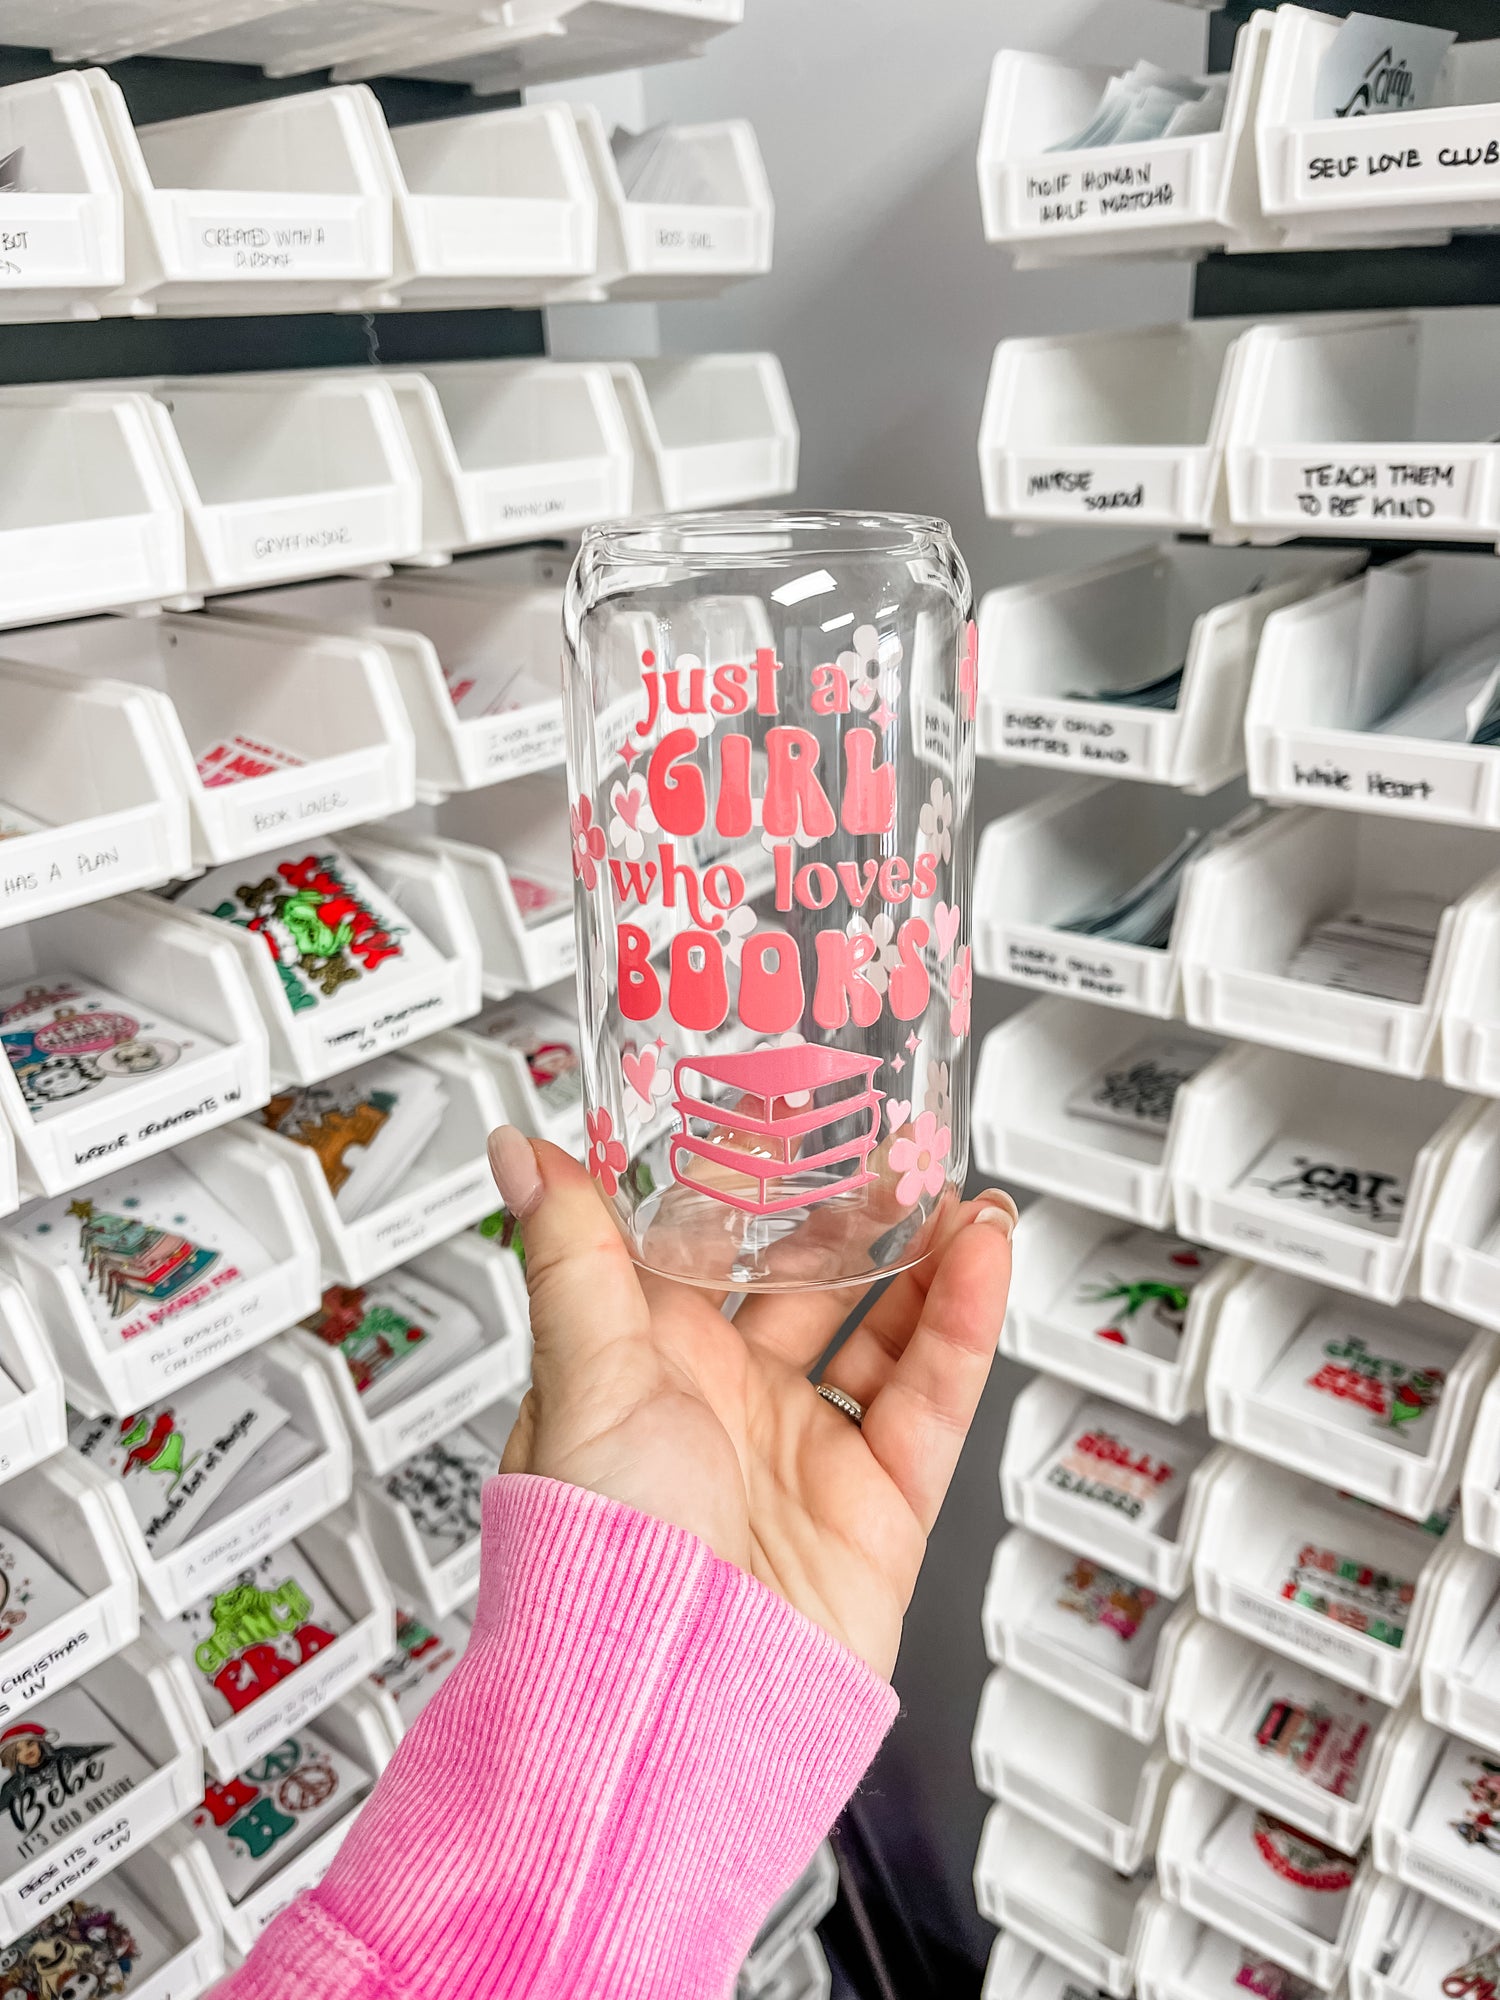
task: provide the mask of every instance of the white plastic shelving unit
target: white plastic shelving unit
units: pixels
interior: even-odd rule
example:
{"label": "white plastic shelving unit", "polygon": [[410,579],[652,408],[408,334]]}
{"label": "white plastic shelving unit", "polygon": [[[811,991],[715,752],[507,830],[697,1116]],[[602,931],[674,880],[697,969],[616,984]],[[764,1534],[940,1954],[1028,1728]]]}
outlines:
{"label": "white plastic shelving unit", "polygon": [[[1186,874],[1176,928],[1185,1012],[1190,1023],[1208,1031],[1404,1076],[1421,1077],[1433,1069],[1440,1018],[1469,902],[1494,879],[1500,845],[1487,831],[1462,827],[1418,827],[1376,816],[1328,814],[1309,808],[1276,814],[1200,859]],[[1386,911],[1436,933],[1420,997],[1408,1001],[1291,977],[1289,967],[1311,931],[1348,913],[1370,918]]]}
{"label": "white plastic shelving unit", "polygon": [[157,1332],[125,1341],[110,1337],[97,1318],[77,1272],[38,1254],[33,1237],[15,1226],[0,1230],[0,1255],[38,1317],[73,1406],[92,1412],[129,1413],[149,1406],[282,1331],[314,1309],[320,1292],[317,1245],[293,1174],[247,1141],[248,1126],[186,1140],[174,1149],[175,1164],[194,1176],[213,1199],[243,1224],[262,1251],[266,1267],[175,1311]]}
{"label": "white plastic shelving unit", "polygon": [[1299,536],[1500,544],[1500,446],[1490,440],[1494,428],[1487,357],[1500,317],[1484,307],[1435,312],[1313,317],[1258,326],[1244,338],[1222,438],[1230,529],[1238,538],[1275,543]]}
{"label": "white plastic shelving unit", "polygon": [[991,73],[977,157],[985,239],[1011,249],[1020,269],[1083,257],[1195,255],[1214,249],[1252,250],[1276,248],[1278,234],[1261,219],[1253,152],[1253,124],[1270,20],[1255,13],[1237,35],[1221,125],[1196,135],[1074,149],[1065,143],[1092,121],[1105,88],[1120,71],[1064,61],[1023,50],[1001,49]]}
{"label": "white plastic shelving unit", "polygon": [[497,791],[469,791],[440,805],[433,817],[439,848],[459,877],[480,941],[486,995],[498,999],[515,990],[537,991],[572,975],[576,962],[576,936],[573,924],[568,792],[561,774],[545,773],[514,780]]}
{"label": "white plastic shelving unit", "polygon": [[0,89],[0,158],[18,154],[26,161],[26,186],[7,190],[0,236],[0,321],[94,319],[124,278],[124,202],[87,80],[71,71],[39,77]]}
{"label": "white plastic shelving unit", "polygon": [[[1158,1591],[1019,1527],[1012,1527],[997,1545],[984,1598],[983,1627],[990,1661],[1064,1695],[1072,1705],[1141,1743],[1150,1744],[1158,1735],[1177,1650],[1194,1614],[1190,1599],[1169,1606]],[[1119,1657],[1082,1647],[1094,1624],[1107,1622],[1106,1629],[1114,1634]],[[1074,1630],[1051,1615],[1061,1602],[1076,1599],[1084,1606]],[[1092,1622],[1086,1614],[1097,1602],[1101,1617]],[[1131,1645],[1138,1635],[1145,1642],[1137,1653]]]}
{"label": "white plastic shelving unit", "polygon": [[1500,762],[1486,746],[1404,734],[1381,727],[1382,720],[1413,696],[1447,657],[1500,627],[1500,565],[1435,551],[1374,567],[1319,596],[1274,611],[1265,623],[1244,720],[1251,791],[1280,804],[1304,804],[1372,815],[1500,829]]}
{"label": "white plastic shelving unit", "polygon": [[578,103],[570,107],[598,206],[598,250],[596,266],[584,282],[561,293],[564,299],[664,300],[716,296],[734,283],[771,270],[775,208],[754,127],[742,120],[667,126],[658,141],[663,166],[683,195],[672,202],[635,200],[626,191],[603,118],[594,104]]}
{"label": "white plastic shelving unit", "polygon": [[[1245,768],[1244,716],[1264,627],[1275,612],[1333,587],[1348,569],[1322,551],[1251,552],[1189,544],[1169,545],[989,591],[980,604],[979,753],[1004,762],[1093,776],[1152,782],[1199,794],[1214,792]],[[1142,686],[1181,665],[1184,672],[1176,707],[1163,711],[1098,696]]]}
{"label": "white plastic shelving unit", "polygon": [[416,371],[391,371],[383,377],[395,398],[420,476],[422,528],[418,546],[401,552],[423,562],[444,561],[451,552],[565,534],[628,511],[633,462],[630,440],[607,364],[530,360],[449,362]]}
{"label": "white plastic shelving unit", "polygon": [[1500,960],[1500,880],[1495,880],[1466,903],[1453,940],[1453,968],[1447,991],[1442,1027],[1442,1076],[1452,1087],[1500,1097],[1500,1004],[1488,985]]}
{"label": "white plastic shelving unit", "polygon": [[1500,1105],[1490,1106],[1460,1135],[1441,1179],[1424,1232],[1418,1287],[1422,1298],[1429,1303],[1494,1330],[1500,1330]]}
{"label": "white plastic shelving unit", "polygon": [[1419,1682],[1422,1714],[1435,1726],[1485,1746],[1492,1753],[1500,1752],[1500,1579],[1500,1556],[1466,1548],[1449,1564],[1435,1596]]}
{"label": "white plastic shelving unit", "polygon": [[1222,521],[1219,500],[1223,450],[1239,369],[1238,346],[1246,323],[1227,318],[1125,331],[1040,336],[1001,341],[995,353],[980,429],[980,469],[986,512],[993,517],[1033,526],[1073,524],[1202,532]]}
{"label": "white plastic shelving unit", "polygon": [[[1205,2000],[1205,1996],[1230,1992],[1241,1983],[1241,1975],[1259,1979],[1276,1991],[1278,1981],[1289,1993],[1300,1993],[1304,2000],[1327,2000],[1317,1990],[1295,1979],[1291,1973],[1155,1894],[1147,1899],[1149,1913],[1144,1926],[1136,1970],[1136,2000]],[[1006,1986],[984,2000],[1001,2000],[1016,1989]],[[1380,1891],[1377,1882],[1370,1901]]]}
{"label": "white plastic shelving unit", "polygon": [[[1420,1939],[1424,1959],[1432,1942],[1442,1956],[1445,1944],[1456,1946],[1456,1957],[1465,1957],[1478,1925],[1393,1878],[1380,1876],[1367,1900],[1351,1946],[1348,1968],[1349,2000],[1421,2000],[1420,1989],[1401,1970],[1410,1945]],[[1440,1977],[1451,1968],[1444,1965]]]}
{"label": "white plastic shelving unit", "polygon": [[1462,1524],[1464,1537],[1472,1546],[1500,1556],[1500,1376],[1488,1386],[1480,1404],[1462,1480]]}
{"label": "white plastic shelving unit", "polygon": [[[1197,1249],[1169,1235],[1153,1235],[1149,1245],[1149,1269],[1169,1271],[1156,1295],[1144,1294],[1137,1305],[1124,1297],[1148,1250],[1139,1233],[1106,1214],[1048,1196],[1029,1205],[1017,1227],[1015,1263],[1000,1350],[1013,1360],[1173,1423],[1202,1411],[1204,1371],[1221,1302],[1242,1269],[1233,1260]],[[1118,1316],[1123,1306],[1130,1319],[1138,1312],[1162,1326],[1167,1354],[1120,1336]],[[1080,1324],[1077,1274],[1088,1273],[1087,1292],[1099,1298],[1092,1326]],[[1173,1275],[1189,1295],[1185,1310],[1164,1294]],[[1107,1280],[1098,1275],[1113,1256]]]}
{"label": "white plastic shelving unit", "polygon": [[1183,914],[1192,879],[1208,858],[1202,852],[1182,870],[1177,916],[1165,945],[1147,946],[1071,931],[1070,923],[1109,905],[1162,864],[1191,834],[1222,833],[1243,813],[1247,802],[1243,787],[1234,783],[1203,799],[1163,786],[1125,788],[1081,778],[1063,780],[1049,796],[989,822],[979,840],[974,889],[974,965],[983,977],[1162,1018],[1182,1012]]}
{"label": "white plastic shelving unit", "polygon": [[[1084,1853],[1025,1813],[1005,1805],[995,1805],[987,1815],[974,1873],[975,1896],[981,1914],[1017,1941],[1058,1962],[1087,1984],[1104,1990],[1114,2000],[1129,2000],[1147,1912],[1146,1877],[1121,1877],[1105,1863]],[[987,1983],[986,1994],[1006,2000],[1015,1989]]]}
{"label": "white plastic shelving unit", "polygon": [[52,1342],[22,1289],[8,1278],[0,1278],[0,1391],[0,1486],[29,1470],[63,1449],[67,1441],[63,1380]]}
{"label": "white plastic shelving unit", "polygon": [[633,477],[629,511],[633,515],[712,509],[787,496],[797,485],[800,433],[780,361],[770,353],[722,353],[607,364],[633,445]]}
{"label": "white plastic shelving unit", "polygon": [[1474,1107],[1435,1083],[1360,1070],[1324,1059],[1241,1046],[1184,1086],[1177,1096],[1171,1191],[1178,1229],[1194,1240],[1300,1273],[1386,1304],[1396,1304],[1408,1291],[1432,1200],[1457,1141],[1474,1116]]}
{"label": "white plastic shelving unit", "polygon": [[[1455,1825],[1438,1809],[1437,1782],[1460,1826],[1468,1824],[1467,1813],[1482,1810],[1466,1800],[1466,1777],[1483,1774],[1491,1760],[1482,1749],[1437,1730],[1416,1714],[1408,1715],[1393,1750],[1374,1826],[1372,1848],[1380,1871],[1489,1926],[1500,1918],[1500,1858],[1484,1841],[1455,1838]],[[1438,1769],[1449,1758],[1459,1761],[1460,1771]]]}
{"label": "white plastic shelving unit", "polygon": [[334,633],[285,633],[242,621],[167,614],[148,620],[101,619],[0,636],[0,652],[42,668],[129,685],[150,708],[158,736],[156,767],[190,806],[194,860],[206,866],[255,854],[280,835],[314,838],[408,808],[415,798],[415,754],[410,727],[387,660],[379,647]]}

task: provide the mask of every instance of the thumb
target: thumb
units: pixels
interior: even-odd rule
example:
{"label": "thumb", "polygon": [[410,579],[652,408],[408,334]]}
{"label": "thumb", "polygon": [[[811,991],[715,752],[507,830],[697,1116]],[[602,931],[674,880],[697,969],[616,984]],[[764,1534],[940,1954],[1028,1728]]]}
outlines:
{"label": "thumb", "polygon": [[488,1150],[491,1170],[502,1199],[522,1230],[534,1345],[542,1352],[577,1361],[627,1333],[644,1331],[650,1317],[636,1271],[614,1217],[592,1179],[578,1161],[551,1142],[530,1139],[508,1124],[489,1135]]}

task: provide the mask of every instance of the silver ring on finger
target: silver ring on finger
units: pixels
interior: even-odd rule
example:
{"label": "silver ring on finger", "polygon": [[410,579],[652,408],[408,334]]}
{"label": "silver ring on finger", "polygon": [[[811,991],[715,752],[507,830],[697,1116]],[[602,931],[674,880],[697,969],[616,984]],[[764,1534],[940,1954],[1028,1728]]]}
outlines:
{"label": "silver ring on finger", "polygon": [[845,1416],[857,1427],[862,1427],[864,1408],[856,1399],[829,1383],[821,1382],[815,1385],[817,1394]]}

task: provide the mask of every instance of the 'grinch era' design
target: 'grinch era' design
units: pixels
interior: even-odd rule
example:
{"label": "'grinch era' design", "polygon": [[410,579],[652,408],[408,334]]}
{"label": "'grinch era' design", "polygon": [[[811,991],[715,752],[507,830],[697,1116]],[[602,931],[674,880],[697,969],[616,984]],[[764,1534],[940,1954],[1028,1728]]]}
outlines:
{"label": "'grinch era' design", "polygon": [[129,1992],[154,1943],[135,1911],[128,1906],[116,1884],[110,1884],[102,1902],[69,1901],[48,1912],[32,1931],[0,1951],[0,2000],[106,2000]]}
{"label": "'grinch era' design", "polygon": [[400,1361],[417,1350],[429,1338],[428,1329],[388,1297],[380,1296],[376,1287],[347,1287],[334,1285],[326,1289],[318,1312],[303,1323],[313,1335],[342,1354],[357,1392],[362,1397]]}
{"label": "'grinch era' design", "polygon": [[[67,976],[0,994],[0,1039],[27,1108],[35,1118],[44,1118],[83,1095],[120,1086],[174,1065],[194,1040],[173,1024],[143,1022],[133,1004],[97,990],[90,992]],[[171,1038],[155,1031],[167,1024],[173,1028]]]}
{"label": "'grinch era' design", "polygon": [[[79,1222],[80,1247],[88,1276],[103,1297],[112,1318],[127,1317],[139,1305],[163,1306],[208,1277],[220,1260],[218,1252],[135,1216],[98,1211],[91,1200],[82,1197],[71,1202],[68,1213]],[[224,1282],[239,1273],[223,1273]]]}
{"label": "'grinch era' design", "polygon": [[1386,1572],[1339,1551],[1298,1542],[1278,1594],[1284,1599],[1375,1641],[1399,1649],[1403,1642],[1416,1590],[1415,1582]]}
{"label": "'grinch era' design", "polygon": [[277,861],[274,872],[258,881],[242,883],[210,909],[211,915],[260,936],[272,955],[288,1004],[294,1014],[314,1007],[402,956],[407,930],[383,910],[362,877],[336,852]]}
{"label": "'grinch era' design", "polygon": [[281,1742],[231,1780],[207,1786],[202,1803],[191,1817],[191,1825],[202,1834],[229,1897],[236,1901],[312,1839],[314,1833],[342,1814],[369,1784],[368,1774],[310,1725]]}
{"label": "'grinch era' design", "polygon": [[1327,1360],[1307,1382],[1310,1389],[1358,1404],[1382,1428],[1395,1430],[1415,1422],[1436,1405],[1446,1376],[1442,1369],[1414,1367],[1370,1353],[1362,1341],[1355,1339],[1343,1342],[1329,1342],[1324,1350]]}
{"label": "'grinch era' design", "polygon": [[194,1647],[193,1659],[200,1673],[225,1700],[234,1714],[240,1713],[312,1657],[334,1643],[336,1634],[314,1620],[311,1598],[296,1577],[285,1577],[267,1589],[249,1571],[210,1601],[207,1612],[213,1630]]}
{"label": "'grinch era' design", "polygon": [[[598,818],[592,795],[571,805],[572,867],[584,891],[601,895],[595,953],[612,967],[619,1020],[650,1029],[636,1045],[625,1080],[655,1116],[650,1038],[666,1019],[689,1037],[714,1037],[671,1067],[677,1130],[667,1151],[672,1177],[704,1199],[762,1218],[852,1193],[873,1180],[886,1100],[911,1107],[911,1084],[969,1030],[969,963],[962,909],[950,901],[955,799],[938,777],[910,827],[899,825],[895,759],[902,642],[870,623],[850,633],[850,650],[798,673],[797,699],[814,727],[786,721],[793,677],[769,643],[718,664],[683,651],[669,662],[648,649],[640,654],[642,710],[618,754],[627,772]],[[953,1139],[947,1123],[928,1113],[931,1130],[907,1134],[905,1117],[890,1124],[891,1170],[898,1208],[918,1208],[942,1193]],[[630,1154],[618,1107],[595,1102],[611,1126],[591,1150],[591,1165],[610,1195],[627,1182]],[[929,1025],[928,1047],[916,1027],[900,1057],[866,1053],[870,1031],[880,1022]],[[855,1048],[831,1045],[847,1032]]]}

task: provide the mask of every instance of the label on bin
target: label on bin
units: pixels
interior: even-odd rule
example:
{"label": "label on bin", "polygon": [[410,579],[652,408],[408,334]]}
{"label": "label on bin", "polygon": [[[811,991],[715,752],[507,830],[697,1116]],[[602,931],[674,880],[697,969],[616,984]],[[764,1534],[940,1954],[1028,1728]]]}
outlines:
{"label": "label on bin", "polygon": [[1189,203],[1192,160],[1186,151],[1147,153],[1132,147],[1118,151],[1103,149],[1085,164],[1057,166],[1046,160],[1017,166],[1011,176],[1013,228],[1038,232],[1094,231],[1179,216]]}
{"label": "label on bin", "polygon": [[1126,525],[1134,518],[1175,517],[1179,506],[1179,468],[1177,460],[1149,461],[1111,452],[1098,463],[1061,462],[1018,453],[1013,459],[1013,491],[1015,512],[1024,517],[1046,514],[1094,520],[1118,519]]}
{"label": "label on bin", "polygon": [[87,262],[84,231],[80,219],[15,212],[31,205],[8,201],[4,218],[0,223],[0,287],[11,285],[74,284],[86,271]]}
{"label": "label on bin", "polygon": [[1327,458],[1268,453],[1264,460],[1264,507],[1268,517],[1370,529],[1399,534],[1403,524],[1469,524],[1477,458],[1459,456],[1442,447],[1415,444],[1344,452]]}
{"label": "label on bin", "polygon": [[1154,725],[1142,717],[1122,716],[1113,704],[1091,703],[1081,712],[1065,708],[1020,703],[1003,708],[1003,747],[1007,755],[1100,768],[1102,772],[1144,766],[1148,760]]}
{"label": "label on bin", "polygon": [[1440,116],[1360,127],[1342,126],[1331,134],[1325,129],[1294,133],[1292,153],[1293,186],[1297,199],[1313,205],[1362,205],[1405,189],[1418,189],[1436,196],[1490,196],[1500,190],[1500,108],[1489,106],[1445,108]]}
{"label": "label on bin", "polygon": [[354,214],[278,212],[274,209],[236,212],[210,200],[184,203],[179,211],[179,245],[189,276],[218,277],[256,281],[360,274],[364,260]]}

